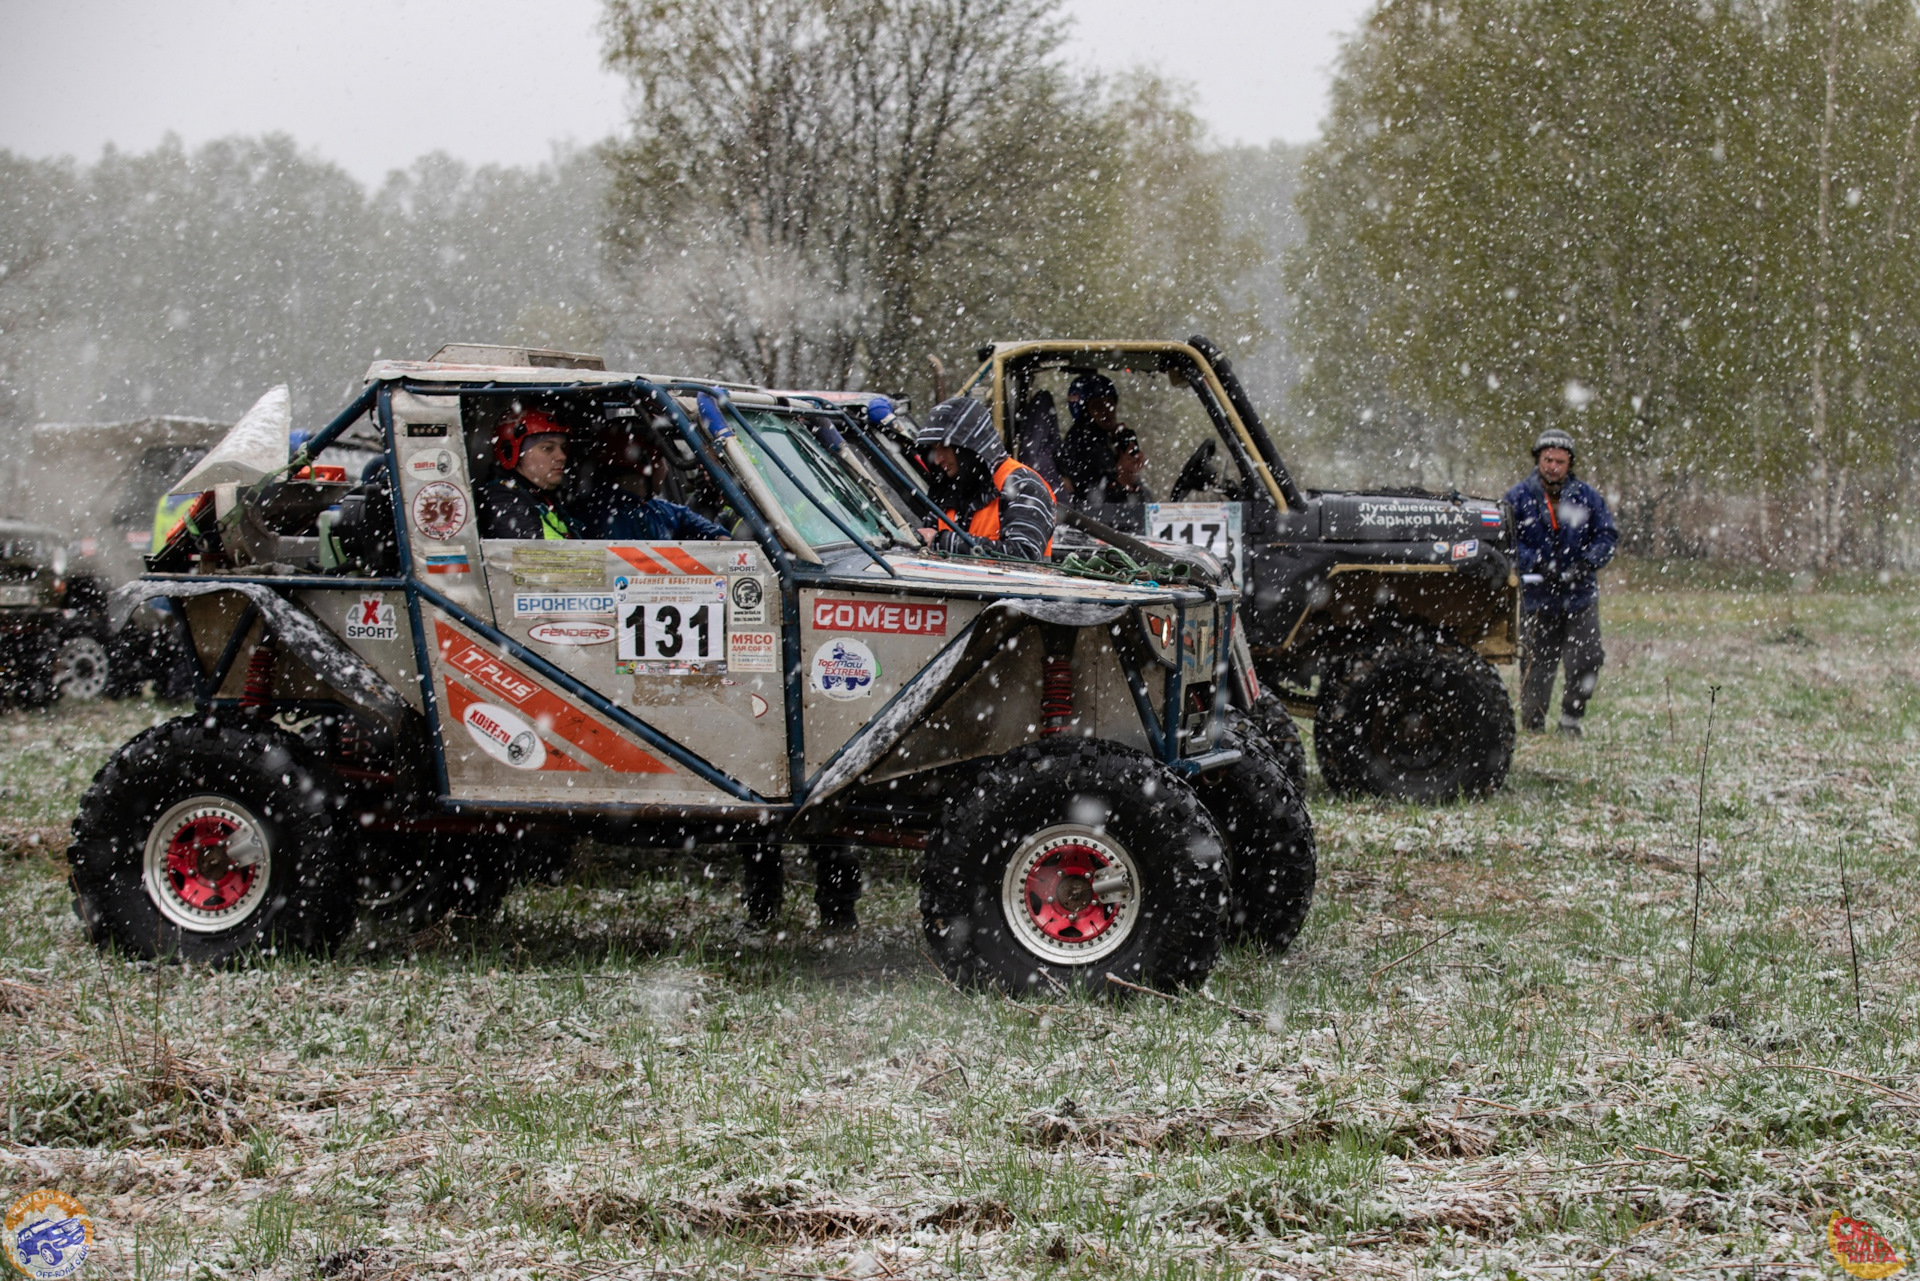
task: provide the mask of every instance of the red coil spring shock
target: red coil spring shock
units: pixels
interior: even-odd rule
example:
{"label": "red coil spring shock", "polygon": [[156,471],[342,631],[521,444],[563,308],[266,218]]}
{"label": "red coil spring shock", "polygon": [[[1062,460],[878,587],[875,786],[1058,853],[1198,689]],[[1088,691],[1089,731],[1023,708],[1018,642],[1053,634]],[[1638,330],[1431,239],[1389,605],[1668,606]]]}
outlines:
{"label": "red coil spring shock", "polygon": [[1044,659],[1044,679],[1042,695],[1042,722],[1040,733],[1044,736],[1056,735],[1064,731],[1075,715],[1074,681],[1071,656],[1049,656]]}
{"label": "red coil spring shock", "polygon": [[273,689],[275,656],[273,650],[265,646],[258,646],[252,654],[246,672],[240,706],[247,708],[255,708],[263,706],[273,698]]}

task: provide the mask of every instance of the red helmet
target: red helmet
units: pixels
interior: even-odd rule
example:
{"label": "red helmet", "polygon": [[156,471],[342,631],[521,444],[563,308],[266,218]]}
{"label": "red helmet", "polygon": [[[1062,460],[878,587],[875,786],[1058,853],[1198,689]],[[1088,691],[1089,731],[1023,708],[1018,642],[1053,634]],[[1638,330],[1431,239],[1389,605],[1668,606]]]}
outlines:
{"label": "red helmet", "polygon": [[504,418],[495,427],[492,442],[493,455],[503,469],[511,471],[516,468],[525,444],[530,438],[545,434],[566,435],[568,429],[540,410],[530,409]]}

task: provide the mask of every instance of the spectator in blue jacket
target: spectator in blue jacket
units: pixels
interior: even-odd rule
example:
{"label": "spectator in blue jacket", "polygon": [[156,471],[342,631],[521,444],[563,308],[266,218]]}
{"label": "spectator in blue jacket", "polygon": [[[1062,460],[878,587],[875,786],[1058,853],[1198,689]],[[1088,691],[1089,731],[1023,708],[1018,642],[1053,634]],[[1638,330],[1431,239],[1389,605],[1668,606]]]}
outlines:
{"label": "spectator in blue jacket", "polygon": [[1619,538],[1611,513],[1599,492],[1572,474],[1576,443],[1569,432],[1548,428],[1534,443],[1535,472],[1506,493],[1517,525],[1517,562],[1523,581],[1521,722],[1528,731],[1543,732],[1557,669],[1565,665],[1565,683],[1558,727],[1561,734],[1577,738],[1604,659],[1599,622],[1597,572],[1611,560]]}

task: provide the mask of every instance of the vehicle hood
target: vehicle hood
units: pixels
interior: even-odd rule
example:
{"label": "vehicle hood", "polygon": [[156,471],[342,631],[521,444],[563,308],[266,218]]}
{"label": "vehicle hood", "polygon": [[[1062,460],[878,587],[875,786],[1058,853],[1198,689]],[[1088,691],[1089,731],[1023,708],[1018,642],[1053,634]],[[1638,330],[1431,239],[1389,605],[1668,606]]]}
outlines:
{"label": "vehicle hood", "polygon": [[[1197,604],[1209,600],[1210,592],[1199,587],[1162,585],[1154,583],[1117,583],[1066,574],[1047,566],[958,557],[950,559],[886,552],[886,559],[899,576],[896,580],[857,552],[852,556],[836,556],[828,568],[834,580],[869,591],[881,585],[905,593],[951,596],[1019,597],[1107,605]],[[1215,600],[1237,599],[1232,588],[1215,588],[1210,595]]]}

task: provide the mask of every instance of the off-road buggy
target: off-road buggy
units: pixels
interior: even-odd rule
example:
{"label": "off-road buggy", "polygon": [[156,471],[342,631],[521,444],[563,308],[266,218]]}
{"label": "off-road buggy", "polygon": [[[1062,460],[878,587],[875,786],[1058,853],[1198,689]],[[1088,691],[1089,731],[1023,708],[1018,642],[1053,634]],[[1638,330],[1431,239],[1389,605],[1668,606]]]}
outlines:
{"label": "off-road buggy", "polygon": [[61,548],[64,561],[60,627],[16,635],[10,649],[17,687],[29,696],[84,698],[129,695],[151,679],[162,696],[176,699],[191,693],[191,673],[177,620],[164,613],[164,604],[140,612],[133,624],[110,636],[105,609],[109,592],[142,573],[142,557],[150,550],[159,499],[225,434],[230,424],[179,416],[152,416],[116,422],[41,422],[23,432],[18,447],[0,461],[0,511],[42,529],[35,539],[43,548]]}
{"label": "off-road buggy", "polygon": [[59,530],[15,520],[0,520],[0,695],[19,706],[40,707],[63,695],[82,699],[95,698],[107,692],[109,668],[104,621],[105,596],[98,581],[71,565],[68,544]]}
{"label": "off-road buggy", "polygon": [[1079,494],[1063,505],[1123,532],[1204,545],[1226,562],[1246,601],[1240,614],[1266,695],[1259,706],[1270,738],[1289,752],[1297,775],[1306,761],[1282,708],[1313,719],[1321,774],[1332,789],[1425,800],[1492,791],[1504,783],[1515,732],[1509,698],[1493,663],[1512,663],[1517,653],[1519,597],[1511,518],[1498,501],[1414,491],[1330,492],[1299,489],[1222,351],[1203,336],[1180,342],[1027,341],[987,346],[965,393],[990,403],[1008,448],[1026,461],[1073,444],[1069,392],[1083,374],[1099,374],[1117,384],[1120,420],[1135,434],[1147,464],[1146,492]]}
{"label": "off-road buggy", "polygon": [[[287,462],[284,430],[248,440],[246,419],[202,466],[223,477],[115,606],[168,597],[186,618],[201,672],[196,713],[145,732],[111,758],[80,805],[71,852],[77,911],[95,939],[146,956],[225,962],[279,946],[322,952],[344,936],[359,910],[420,925],[449,911],[485,912],[516,879],[552,873],[581,833],[629,846],[731,845],[764,870],[782,842],[923,848],[922,911],[926,938],[948,974],[1020,991],[1059,983],[1105,990],[1106,974],[1150,986],[1203,979],[1225,929],[1284,945],[1304,920],[1315,876],[1311,827],[1286,777],[1225,725],[1235,691],[1224,657],[1238,601],[1229,589],[1081,578],[1049,566],[930,554],[866,469],[848,465],[825,410],[748,390],[575,368],[386,360],[369,369],[366,390]],[[733,532],[726,541],[506,540],[481,537],[475,497],[495,466],[487,444],[503,415],[536,407],[568,426],[577,462],[603,432],[643,438],[666,467],[658,487]],[[370,463],[353,475],[317,470],[308,460],[328,445],[364,447]],[[593,483],[590,461],[568,483]]]}

